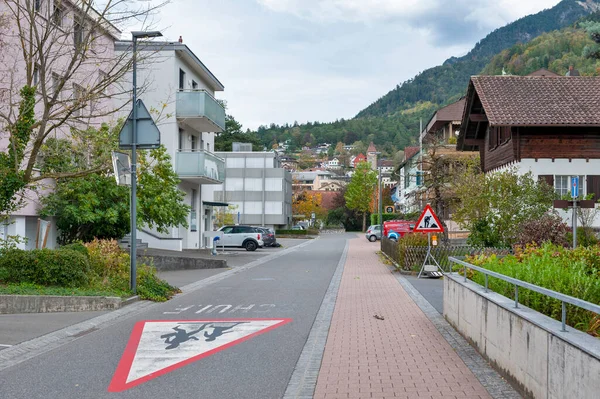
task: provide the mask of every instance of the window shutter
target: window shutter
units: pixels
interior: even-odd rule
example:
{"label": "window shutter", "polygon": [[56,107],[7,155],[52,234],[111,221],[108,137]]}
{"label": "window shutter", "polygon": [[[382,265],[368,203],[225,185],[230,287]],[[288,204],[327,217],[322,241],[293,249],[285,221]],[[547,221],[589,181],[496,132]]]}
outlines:
{"label": "window shutter", "polygon": [[600,200],[600,175],[588,175],[587,178],[587,194],[594,194],[594,196],[593,200],[596,201]]}
{"label": "window shutter", "polygon": [[538,181],[545,181],[550,187],[554,187],[554,176],[552,175],[539,175],[538,177]]}

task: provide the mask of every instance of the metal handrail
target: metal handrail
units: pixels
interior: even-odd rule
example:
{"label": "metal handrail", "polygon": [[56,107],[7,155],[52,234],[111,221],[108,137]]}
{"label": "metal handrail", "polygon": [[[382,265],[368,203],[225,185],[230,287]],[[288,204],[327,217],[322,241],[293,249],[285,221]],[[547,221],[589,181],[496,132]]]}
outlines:
{"label": "metal handrail", "polygon": [[562,313],[561,321],[562,323],[562,332],[567,332],[566,327],[566,303],[588,310],[600,315],[600,306],[586,301],[526,282],[491,271],[481,267],[476,266],[455,257],[448,257],[449,261],[463,266],[464,281],[467,282],[467,270],[472,269],[484,274],[485,278],[485,283],[484,287],[487,294],[488,290],[488,275],[513,284],[515,288],[515,308],[518,308],[518,288],[522,287],[561,301]]}

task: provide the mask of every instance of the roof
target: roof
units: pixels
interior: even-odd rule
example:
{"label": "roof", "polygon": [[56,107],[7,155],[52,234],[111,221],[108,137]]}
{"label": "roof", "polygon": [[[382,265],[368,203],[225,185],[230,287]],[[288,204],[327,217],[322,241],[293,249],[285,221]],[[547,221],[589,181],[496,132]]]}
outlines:
{"label": "roof", "polygon": [[368,153],[372,152],[376,152],[377,151],[375,146],[373,142],[371,142],[367,150]]}
{"label": "roof", "polygon": [[548,70],[544,68],[542,68],[529,74],[526,76],[560,76],[560,75]]}
{"label": "roof", "polygon": [[471,82],[482,104],[490,126],[567,126],[571,125],[586,126],[600,126],[600,77],[528,76],[472,76]]}
{"label": "roof", "polygon": [[[199,74],[209,82],[214,91],[224,91],[224,86],[216,77],[189,48],[187,45],[177,42],[161,42],[157,41],[147,42],[138,42],[138,50],[161,51],[174,51],[179,55],[190,65],[196,69]],[[120,41],[115,43],[115,51],[132,51],[132,41]]]}
{"label": "roof", "polygon": [[448,123],[456,121],[459,122],[462,120],[463,113],[465,106],[465,96],[459,100],[446,106],[441,108],[435,112],[427,124],[424,134],[433,133],[441,128]]}
{"label": "roof", "polygon": [[405,147],[404,152],[405,154],[404,161],[407,161],[419,153],[420,149],[420,147]]}
{"label": "roof", "polygon": [[392,160],[382,160],[378,162],[380,164],[377,166],[386,167],[393,167],[394,165],[394,161]]}
{"label": "roof", "polygon": [[294,180],[309,181],[307,180],[313,181],[315,180],[317,176],[329,175],[330,177],[331,173],[332,172],[326,171],[313,171],[309,172],[294,172],[292,175]]}

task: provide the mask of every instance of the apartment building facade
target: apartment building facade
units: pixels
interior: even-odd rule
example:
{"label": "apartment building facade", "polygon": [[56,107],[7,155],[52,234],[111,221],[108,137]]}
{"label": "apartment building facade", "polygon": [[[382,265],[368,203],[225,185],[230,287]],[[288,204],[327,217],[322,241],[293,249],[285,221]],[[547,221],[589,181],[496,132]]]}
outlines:
{"label": "apartment building facade", "polygon": [[292,225],[292,177],[289,171],[282,167],[276,153],[270,152],[232,151],[234,152],[216,152],[217,156],[225,160],[226,170],[226,177],[224,183],[217,187],[214,192],[213,201],[222,206],[232,205],[235,223],[276,228],[283,228]]}
{"label": "apartment building facade", "polygon": [[[167,234],[144,228],[138,231],[138,237],[152,248],[158,248],[174,250],[206,248],[212,246],[212,241],[204,237],[204,232],[213,231],[213,223],[216,206],[213,202],[213,193],[217,187],[225,181],[225,160],[214,153],[214,143],[215,133],[225,130],[225,110],[214,97],[216,91],[224,91],[224,86],[193,52],[190,48],[181,42],[152,42],[137,45],[143,60],[139,66],[137,78],[140,86],[138,97],[143,101],[148,109],[152,108],[160,111],[160,116],[152,115],[157,119],[161,144],[165,146],[172,159],[173,168],[181,180],[179,187],[185,194],[185,202],[192,208],[188,217],[188,227],[180,226],[171,228]],[[116,42],[115,47],[117,52],[131,51],[132,42]]]}

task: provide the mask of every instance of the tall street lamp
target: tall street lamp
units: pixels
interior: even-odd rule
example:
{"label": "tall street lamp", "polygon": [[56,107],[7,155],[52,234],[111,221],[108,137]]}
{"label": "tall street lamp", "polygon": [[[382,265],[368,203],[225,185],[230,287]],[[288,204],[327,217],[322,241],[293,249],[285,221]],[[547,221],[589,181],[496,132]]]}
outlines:
{"label": "tall street lamp", "polygon": [[148,38],[161,37],[162,33],[158,31],[132,31],[133,53],[133,86],[132,101],[133,105],[132,116],[132,136],[131,151],[132,149],[131,166],[131,232],[130,259],[130,287],[133,293],[136,294],[136,279],[137,231],[136,205],[137,199],[136,194],[136,190],[137,144],[137,120],[138,116],[137,95],[137,39]]}

